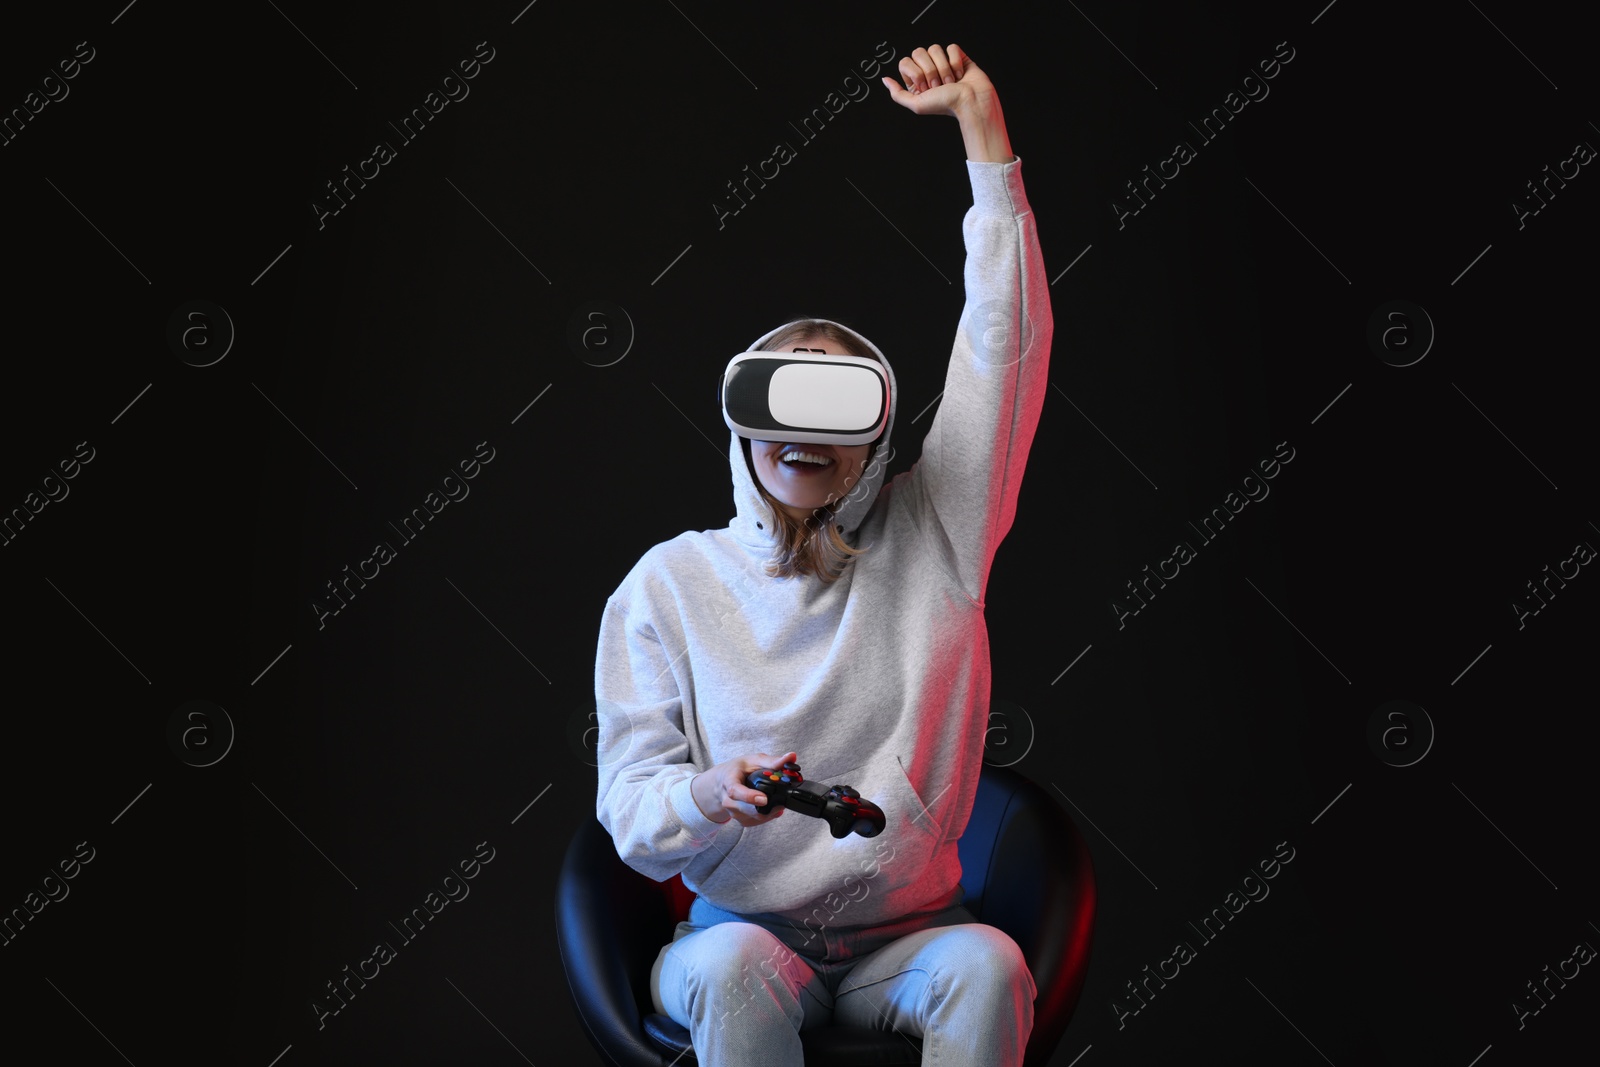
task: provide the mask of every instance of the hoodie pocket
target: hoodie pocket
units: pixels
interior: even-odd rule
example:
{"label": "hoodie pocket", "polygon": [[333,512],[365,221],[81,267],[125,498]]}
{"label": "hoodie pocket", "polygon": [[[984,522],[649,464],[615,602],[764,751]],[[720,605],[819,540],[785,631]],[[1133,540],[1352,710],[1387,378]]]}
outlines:
{"label": "hoodie pocket", "polygon": [[881,891],[890,891],[910,885],[922,877],[949,820],[947,811],[948,793],[929,805],[914,788],[898,756],[886,755],[881,758],[880,774],[874,776],[884,783],[878,796],[858,788],[864,798],[871,799],[885,812],[885,829],[871,842],[877,849],[881,866],[878,887]]}

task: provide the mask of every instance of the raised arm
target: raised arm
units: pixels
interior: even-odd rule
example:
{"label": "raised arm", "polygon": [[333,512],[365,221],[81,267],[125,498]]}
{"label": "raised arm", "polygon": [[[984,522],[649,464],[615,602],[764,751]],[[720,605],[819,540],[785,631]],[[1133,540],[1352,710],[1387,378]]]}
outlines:
{"label": "raised arm", "polygon": [[1021,181],[1021,161],[1012,153],[998,96],[988,77],[955,45],[915,50],[899,64],[904,87],[886,79],[892,99],[917,114],[949,115],[959,120],[974,200],[962,224],[967,255],[964,273],[966,300],[939,407],[906,485],[909,498],[964,593],[981,604],[995,552],[1012,525],[1022,477],[1043,404],[1053,328],[1048,288],[1032,212]]}

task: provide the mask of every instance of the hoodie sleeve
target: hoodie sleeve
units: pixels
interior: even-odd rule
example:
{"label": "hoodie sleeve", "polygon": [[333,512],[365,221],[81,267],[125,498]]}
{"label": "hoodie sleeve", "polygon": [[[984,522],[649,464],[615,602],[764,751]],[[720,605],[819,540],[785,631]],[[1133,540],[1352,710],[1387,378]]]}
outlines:
{"label": "hoodie sleeve", "polygon": [[1044,400],[1053,324],[1048,288],[1033,216],[1023,187],[1020,158],[1007,163],[966,161],[974,200],[964,219],[966,301],[939,406],[911,475],[912,498],[923,514],[924,524],[966,595],[981,605],[995,552],[1012,525],[1022,477]]}
{"label": "hoodie sleeve", "polygon": [[667,881],[713,843],[718,833],[737,822],[716,823],[700,811],[691,794],[690,781],[705,768],[691,763],[674,663],[648,620],[634,610],[632,600],[620,590],[607,603],[600,630],[595,677],[599,735],[596,760],[599,774],[596,815],[613,839],[620,858],[632,868],[657,881]]}

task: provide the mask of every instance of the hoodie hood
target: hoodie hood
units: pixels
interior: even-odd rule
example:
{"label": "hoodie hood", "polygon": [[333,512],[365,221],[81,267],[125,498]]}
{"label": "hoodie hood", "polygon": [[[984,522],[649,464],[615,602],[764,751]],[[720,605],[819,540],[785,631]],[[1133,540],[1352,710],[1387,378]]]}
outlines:
{"label": "hoodie hood", "polygon": [[[890,456],[889,446],[896,415],[899,393],[893,370],[883,353],[867,338],[845,325],[820,319],[843,330],[870,350],[883,365],[890,384],[890,404],[886,426],[859,481],[850,491],[834,517],[841,534],[848,541],[859,528],[876,500],[884,480]],[[733,482],[736,516],[730,524],[730,531],[741,544],[768,550],[776,545],[776,526],[772,510],[760,494],[751,462],[746,460],[741,437],[730,430],[730,466]],[[769,331],[748,348],[746,352],[761,351],[769,340],[790,326],[792,322]]]}

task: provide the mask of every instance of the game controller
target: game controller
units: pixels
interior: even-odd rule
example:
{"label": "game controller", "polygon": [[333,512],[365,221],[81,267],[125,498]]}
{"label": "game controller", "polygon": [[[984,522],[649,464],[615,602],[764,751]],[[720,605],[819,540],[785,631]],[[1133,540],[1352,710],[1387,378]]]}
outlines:
{"label": "game controller", "polygon": [[868,838],[877,836],[886,826],[885,814],[877,805],[861,798],[855,789],[846,785],[826,786],[805,780],[797,764],[791,761],[775,769],[763,768],[748,774],[746,785],[765,794],[769,801],[764,805],[756,806],[758,811],[784,807],[808,816],[824,819],[829,824],[833,838],[841,839],[853,832]]}

